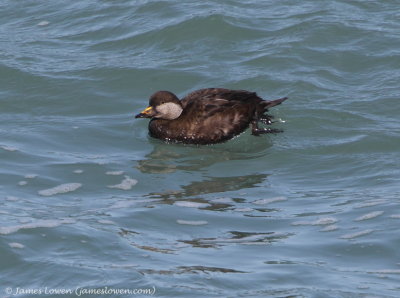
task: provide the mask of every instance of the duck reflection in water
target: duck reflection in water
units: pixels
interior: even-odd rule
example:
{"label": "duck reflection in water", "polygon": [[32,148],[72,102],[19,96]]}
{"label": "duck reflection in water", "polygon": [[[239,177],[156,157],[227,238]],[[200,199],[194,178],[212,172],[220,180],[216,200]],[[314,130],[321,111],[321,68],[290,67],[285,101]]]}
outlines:
{"label": "duck reflection in water", "polygon": [[[251,142],[245,146],[238,144],[235,146],[223,144],[216,146],[184,146],[172,144],[166,144],[160,141],[153,140],[154,150],[146,156],[147,158],[143,160],[139,160],[136,167],[143,173],[148,174],[170,174],[175,172],[174,177],[174,181],[182,181],[183,183],[179,185],[171,186],[176,190],[169,190],[162,192],[152,192],[147,196],[161,198],[165,204],[173,204],[177,199],[186,198],[188,201],[193,200],[200,203],[207,203],[207,200],[199,198],[192,198],[196,196],[231,191],[239,191],[248,188],[253,188],[263,183],[267,178],[269,174],[261,173],[255,173],[250,166],[246,175],[246,170],[239,167],[236,171],[229,170],[228,173],[232,176],[220,175],[213,177],[215,175],[207,175],[204,179],[204,172],[208,172],[207,169],[212,168],[216,165],[223,168],[226,161],[242,161],[249,163],[253,159],[260,157],[266,154],[267,150],[271,145],[267,142],[258,142],[258,146],[252,146]],[[222,207],[226,204],[218,204],[217,208]],[[191,175],[186,174],[190,171]]]}
{"label": "duck reflection in water", "polygon": [[151,174],[161,174],[172,173],[178,171],[191,171],[196,172],[220,163],[232,160],[248,160],[262,157],[268,153],[267,150],[273,145],[267,137],[261,141],[251,138],[250,134],[246,132],[240,138],[236,138],[227,143],[209,146],[184,145],[174,144],[167,144],[158,140],[151,139],[150,143],[154,146],[153,150],[145,156],[146,158],[138,161],[137,167],[142,173]]}

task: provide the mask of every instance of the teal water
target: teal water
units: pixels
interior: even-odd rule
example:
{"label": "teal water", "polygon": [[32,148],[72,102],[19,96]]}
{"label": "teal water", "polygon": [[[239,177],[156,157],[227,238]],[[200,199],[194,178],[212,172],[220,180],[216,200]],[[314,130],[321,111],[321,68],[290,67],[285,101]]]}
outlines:
{"label": "teal water", "polygon": [[[97,297],[157,296],[169,297],[400,297],[400,151],[399,91],[400,79],[400,9],[397,1],[235,1],[109,1],[83,0],[70,3],[63,1],[2,1],[0,8],[0,297]],[[289,95],[289,100],[272,110],[284,134],[255,137],[248,132],[227,143],[209,146],[189,146],[163,143],[147,136],[147,121],[132,118],[147,105],[148,98],[155,90],[167,89],[181,96],[205,86],[252,90],[268,100]],[[151,294],[86,294],[85,289],[152,289]],[[55,289],[66,289],[66,294],[56,294]]]}

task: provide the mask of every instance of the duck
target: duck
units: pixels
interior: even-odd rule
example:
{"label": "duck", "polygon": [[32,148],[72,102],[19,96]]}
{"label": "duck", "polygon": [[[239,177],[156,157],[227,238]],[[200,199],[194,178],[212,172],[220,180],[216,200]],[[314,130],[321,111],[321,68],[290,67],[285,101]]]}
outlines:
{"label": "duck", "polygon": [[198,90],[192,92],[180,99],[173,93],[169,91],[158,91],[151,95],[149,99],[149,106],[134,117],[137,118],[151,118],[148,127],[150,136],[165,141],[178,143],[204,145],[220,143],[228,141],[243,132],[251,125],[251,134],[255,136],[259,136],[263,134],[283,132],[282,130],[264,127],[260,127],[259,122],[270,126],[273,122],[273,116],[267,114],[269,109],[280,104],[285,101],[287,97],[280,98],[275,100],[265,100],[260,97],[254,92],[243,90],[234,90],[222,88],[207,88]]}

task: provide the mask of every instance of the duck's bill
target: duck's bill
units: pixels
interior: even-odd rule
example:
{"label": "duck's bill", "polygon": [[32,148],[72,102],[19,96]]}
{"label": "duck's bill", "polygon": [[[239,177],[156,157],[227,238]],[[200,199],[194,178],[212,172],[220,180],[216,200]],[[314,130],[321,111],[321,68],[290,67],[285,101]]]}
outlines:
{"label": "duck's bill", "polygon": [[148,107],[140,113],[135,116],[135,118],[148,118],[152,117],[153,113],[153,108],[150,106]]}

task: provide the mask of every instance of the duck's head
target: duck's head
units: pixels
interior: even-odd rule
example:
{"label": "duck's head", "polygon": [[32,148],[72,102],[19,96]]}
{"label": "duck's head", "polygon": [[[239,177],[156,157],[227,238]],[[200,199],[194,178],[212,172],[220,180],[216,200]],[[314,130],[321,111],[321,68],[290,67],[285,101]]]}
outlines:
{"label": "duck's head", "polygon": [[167,91],[158,91],[151,96],[149,100],[149,106],[144,110],[140,113],[135,116],[135,118],[155,118],[171,120],[178,118],[181,114],[183,110],[182,105],[180,101],[174,93]]}

